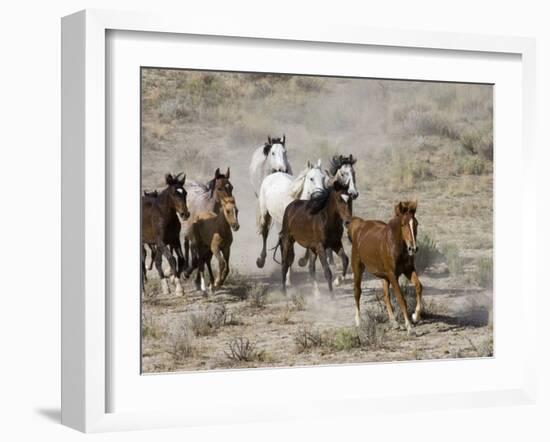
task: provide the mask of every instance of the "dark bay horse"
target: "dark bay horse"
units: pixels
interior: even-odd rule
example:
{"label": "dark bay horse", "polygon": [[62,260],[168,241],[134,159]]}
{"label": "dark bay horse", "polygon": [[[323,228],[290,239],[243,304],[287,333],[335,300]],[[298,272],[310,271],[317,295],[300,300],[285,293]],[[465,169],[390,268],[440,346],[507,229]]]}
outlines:
{"label": "dark bay horse", "polygon": [[409,320],[406,302],[401,292],[398,280],[403,273],[415,285],[416,293],[416,307],[412,319],[414,323],[420,320],[422,304],[422,286],[418,278],[415,267],[415,254],[418,249],[416,242],[418,223],[415,216],[417,208],[417,201],[399,202],[395,207],[395,215],[387,224],[381,221],[365,220],[354,216],[348,226],[348,234],[352,242],[352,268],[354,275],[354,293],[356,309],[355,321],[359,327],[360,321],[360,303],[362,275],[365,270],[383,280],[384,299],[390,321],[397,327],[397,324],[389,296],[390,284],[404,318],[407,331],[411,332],[412,326]]}
{"label": "dark bay horse", "polygon": [[[352,201],[356,199],[359,195],[356,186],[355,171],[353,167],[357,160],[350,154],[349,156],[339,155],[335,155],[331,158],[327,172],[328,179],[327,188],[336,183],[350,196],[349,203],[351,214],[352,212]],[[345,252],[343,246],[338,253],[341,259],[343,268],[347,268],[349,259]],[[304,256],[297,261],[300,267],[305,267],[311,257],[308,249]],[[327,249],[327,255],[329,263],[333,265],[334,261],[332,249]],[[334,284],[339,284],[345,276],[345,273],[342,278],[337,277]]]}
{"label": "dark bay horse", "polygon": [[[332,274],[327,260],[326,249],[330,248],[338,253],[342,249],[342,243],[343,223],[348,223],[351,219],[351,214],[349,206],[349,196],[345,190],[337,186],[324,191],[314,193],[310,200],[295,200],[286,207],[279,241],[282,257],[282,274],[283,290],[286,294],[286,279],[287,273],[294,260],[294,242],[298,242],[302,246],[310,251],[313,255],[310,260],[309,272],[316,288],[315,271],[315,258],[319,257],[329,289],[332,293]],[[348,270],[344,267],[344,273]]]}
{"label": "dark bay horse", "polygon": [[[230,250],[233,239],[232,231],[239,231],[238,212],[234,198],[233,196],[221,197],[221,209],[217,213],[213,212],[203,212],[195,215],[192,221],[192,232],[191,239],[195,252],[192,267],[198,269],[195,282],[197,288],[204,292],[206,289],[204,279],[204,267],[207,266],[210,278],[210,287],[211,291],[221,286],[225,280],[229,272],[229,268]],[[211,265],[211,260],[214,255],[218,261],[218,275],[214,281]]]}
{"label": "dark bay horse", "polygon": [[[165,180],[167,187],[155,197],[151,195],[143,195],[142,200],[142,270],[145,265],[145,249],[143,245],[147,244],[155,254],[155,265],[161,279],[163,293],[168,294],[169,288],[162,267],[162,255],[168,260],[172,273],[175,278],[176,293],[183,294],[183,290],[179,278],[180,274],[183,269],[183,255],[179,236],[181,227],[180,218],[185,221],[189,216],[186,199],[187,193],[183,186],[185,182],[185,175],[180,178],[181,174],[174,176],[167,174]],[[176,252],[178,259],[177,263],[170,248]]]}

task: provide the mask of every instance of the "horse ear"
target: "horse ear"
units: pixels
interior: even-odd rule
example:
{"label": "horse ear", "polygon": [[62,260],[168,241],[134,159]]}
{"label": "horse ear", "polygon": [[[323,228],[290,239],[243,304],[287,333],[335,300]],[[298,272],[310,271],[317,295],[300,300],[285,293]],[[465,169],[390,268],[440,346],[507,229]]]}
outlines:
{"label": "horse ear", "polygon": [[173,178],[171,174],[170,173],[166,173],[168,174],[165,174],[165,181],[167,185],[171,185],[173,181]]}
{"label": "horse ear", "polygon": [[308,159],[307,164],[307,168],[310,169],[312,168],[312,165],[310,161]]}
{"label": "horse ear", "polygon": [[220,175],[220,171],[218,167],[215,171],[215,179],[217,179]]}
{"label": "horse ear", "polygon": [[409,202],[409,208],[410,210],[413,214],[414,215],[417,209],[417,207],[418,201],[416,200]]}
{"label": "horse ear", "polygon": [[229,179],[230,177],[230,168],[228,167],[226,174],[226,178]]}
{"label": "horse ear", "polygon": [[181,179],[179,181],[182,186],[185,184],[186,179],[186,175],[184,172],[183,175]]}
{"label": "horse ear", "polygon": [[286,134],[283,134],[282,144],[285,145],[286,139]]}
{"label": "horse ear", "polygon": [[355,164],[357,160],[353,158],[353,156],[354,155],[350,154],[350,161],[351,165],[354,165]]}
{"label": "horse ear", "polygon": [[272,140],[270,135],[268,135],[268,144],[271,145],[272,144]]}
{"label": "horse ear", "polygon": [[317,162],[317,166],[316,167],[320,168],[322,163],[322,160],[319,158]]}

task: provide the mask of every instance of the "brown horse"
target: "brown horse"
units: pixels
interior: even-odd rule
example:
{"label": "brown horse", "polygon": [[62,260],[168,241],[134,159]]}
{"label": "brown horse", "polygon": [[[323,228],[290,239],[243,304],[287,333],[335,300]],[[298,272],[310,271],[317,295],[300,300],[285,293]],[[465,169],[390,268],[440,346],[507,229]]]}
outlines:
{"label": "brown horse", "polygon": [[416,291],[416,307],[412,319],[415,323],[420,320],[422,304],[422,286],[416,273],[414,256],[418,249],[416,241],[418,223],[415,216],[418,202],[407,201],[398,203],[395,207],[395,215],[387,224],[381,221],[365,220],[354,216],[348,227],[348,234],[352,242],[352,268],[354,275],[354,293],[356,308],[355,322],[359,327],[360,321],[360,304],[362,275],[365,270],[381,279],[383,283],[384,299],[390,321],[397,327],[397,324],[389,296],[389,286],[390,284],[404,318],[407,331],[411,332],[412,326],[409,320],[406,302],[401,292],[398,279],[403,274],[414,283]]}
{"label": "brown horse", "polygon": [[[206,185],[189,179],[187,186],[187,202],[190,214],[190,220],[183,223],[182,232],[184,239],[185,260],[188,266],[191,262],[189,258],[190,244],[189,237],[191,234],[191,221],[195,215],[205,212],[213,212],[217,214],[220,209],[221,199],[225,197],[231,197],[232,193],[233,187],[229,180],[230,176],[230,169],[228,168],[225,174],[220,173],[220,169],[218,167],[214,173],[214,178],[207,183]],[[192,272],[192,268],[188,268],[186,275]]]}
{"label": "brown horse", "polygon": [[[342,248],[341,240],[343,231],[342,223],[347,223],[352,219],[349,204],[349,196],[343,188],[337,187],[321,192],[315,192],[310,200],[295,200],[288,205],[285,210],[279,243],[281,247],[282,261],[282,274],[283,292],[286,292],[286,279],[287,273],[294,260],[294,242],[297,242],[313,254],[309,262],[309,272],[316,288],[315,271],[315,259],[319,257],[329,289],[332,293],[332,274],[327,259],[326,249],[329,248],[338,253]],[[345,276],[347,268],[347,261],[343,271]]]}
{"label": "brown horse", "polygon": [[[183,255],[179,236],[181,227],[180,218],[185,221],[189,216],[186,200],[186,191],[183,187],[185,180],[185,175],[180,179],[181,173],[174,177],[168,173],[165,177],[167,187],[155,197],[147,195],[142,197],[142,270],[145,266],[145,243],[155,252],[155,265],[159,274],[164,294],[169,294],[169,288],[162,267],[162,255],[168,260],[172,273],[175,278],[176,293],[183,294],[183,289],[179,280],[179,276],[183,268]],[[177,264],[170,247],[176,252],[178,259]]]}
{"label": "brown horse", "polygon": [[[221,197],[221,209],[218,213],[212,212],[205,212],[195,215],[192,222],[192,230],[191,239],[193,247],[195,251],[193,258],[193,269],[198,268],[195,281],[196,288],[204,292],[206,289],[204,279],[204,266],[206,265],[208,269],[210,278],[210,287],[211,291],[221,286],[225,280],[229,272],[230,249],[233,239],[232,230],[239,231],[238,214],[234,196]],[[211,266],[211,260],[213,256],[217,257],[219,270],[215,281]]]}

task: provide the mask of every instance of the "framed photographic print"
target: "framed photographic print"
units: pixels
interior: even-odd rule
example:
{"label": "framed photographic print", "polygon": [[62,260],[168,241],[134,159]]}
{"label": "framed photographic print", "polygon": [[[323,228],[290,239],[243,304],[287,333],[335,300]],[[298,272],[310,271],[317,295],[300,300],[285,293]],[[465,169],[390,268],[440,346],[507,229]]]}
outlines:
{"label": "framed photographic print", "polygon": [[[534,298],[533,281],[525,277],[526,257],[535,243],[526,223],[533,215],[534,182],[531,176],[534,50],[530,39],[340,28],[267,30],[250,24],[201,22],[179,24],[170,18],[86,10],[63,19],[63,338],[62,421],[83,431],[239,422],[397,410],[443,408],[530,402],[534,378],[530,339],[536,326],[523,313]],[[512,200],[523,223],[508,216]]]}

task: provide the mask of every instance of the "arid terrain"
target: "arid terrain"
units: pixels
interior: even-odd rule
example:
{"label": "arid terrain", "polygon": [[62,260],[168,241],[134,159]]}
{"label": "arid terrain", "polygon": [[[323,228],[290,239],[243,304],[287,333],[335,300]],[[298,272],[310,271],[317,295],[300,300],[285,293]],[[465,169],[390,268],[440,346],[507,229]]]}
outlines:
{"label": "arid terrain", "polygon": [[[223,288],[206,297],[196,290],[191,280],[184,282],[185,296],[162,295],[156,270],[149,271],[142,304],[142,372],[282,366],[493,356],[492,299],[493,214],[492,109],[492,86],[482,85],[308,77],[261,74],[212,73],[175,70],[142,69],[142,190],[162,189],[165,172],[186,172],[189,179],[205,182],[213,177],[214,170],[230,167],[241,227],[234,235],[228,280]],[[331,298],[318,265],[317,273],[321,293],[314,294],[306,269],[293,265],[293,285],[286,297],[280,293],[280,268],[269,255],[265,268],[257,269],[255,262],[262,246],[256,223],[257,202],[248,180],[248,166],[253,150],[264,143],[268,135],[279,136],[286,134],[288,157],[296,174],[311,160],[321,158],[325,166],[333,154],[353,154],[358,160],[355,166],[359,197],[353,204],[354,215],[387,221],[392,215],[395,202],[407,199],[418,199],[419,247],[417,263],[424,288],[424,316],[412,335],[390,328],[382,299],[381,282],[367,277],[363,283],[362,312],[365,318],[360,328],[355,327],[351,274]],[[414,307],[414,289],[401,279],[410,312]],[[270,231],[270,246],[275,245],[278,225]],[[340,272],[340,264],[337,258],[332,272]],[[346,238],[343,243],[349,254],[351,246]],[[296,246],[297,258],[304,251]]]}

